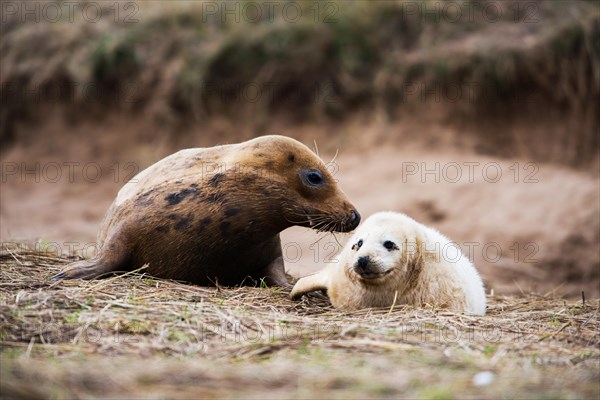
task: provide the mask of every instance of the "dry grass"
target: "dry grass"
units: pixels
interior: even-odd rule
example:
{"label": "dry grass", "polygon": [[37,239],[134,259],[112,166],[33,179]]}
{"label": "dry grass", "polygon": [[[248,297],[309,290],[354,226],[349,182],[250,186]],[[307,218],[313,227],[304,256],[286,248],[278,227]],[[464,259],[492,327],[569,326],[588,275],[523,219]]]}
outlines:
{"label": "dry grass", "polygon": [[[78,398],[83,397],[205,397],[212,396],[254,398],[397,398],[401,397],[450,398],[599,398],[600,342],[599,300],[571,302],[534,295],[519,297],[490,297],[487,317],[472,317],[439,310],[400,307],[347,313],[334,310],[326,301],[314,298],[292,303],[284,290],[268,288],[204,288],[151,278],[143,274],[97,281],[49,283],[47,279],[69,260],[37,252],[7,247],[0,255],[1,275],[0,279],[1,393],[5,398],[28,397]],[[486,385],[475,385],[474,376],[483,371],[491,372],[494,380]]]}

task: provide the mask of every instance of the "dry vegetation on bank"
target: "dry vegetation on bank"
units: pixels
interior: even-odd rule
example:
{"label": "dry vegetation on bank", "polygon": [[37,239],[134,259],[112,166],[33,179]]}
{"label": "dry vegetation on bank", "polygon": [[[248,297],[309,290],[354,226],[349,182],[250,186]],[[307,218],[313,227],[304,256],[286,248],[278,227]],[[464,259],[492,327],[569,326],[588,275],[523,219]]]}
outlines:
{"label": "dry vegetation on bank", "polygon": [[[457,11],[457,1],[449,10],[438,1],[328,1],[324,5],[307,0],[296,3],[302,18],[291,18],[279,8],[268,14],[268,2],[233,1],[234,15],[226,14],[225,5],[215,2],[141,2],[116,14],[114,3],[103,2],[102,19],[91,24],[77,8],[72,21],[66,17],[53,23],[22,21],[21,13],[7,14],[2,29],[2,52],[0,84],[5,102],[0,131],[1,142],[19,141],[18,124],[45,119],[50,106],[64,105],[71,121],[101,118],[120,110],[146,121],[150,117],[154,130],[173,135],[192,124],[200,124],[215,116],[251,120],[248,128],[265,129],[276,115],[292,118],[296,123],[315,118],[338,120],[352,116],[358,110],[381,110],[392,120],[406,114],[422,113],[430,120],[433,108],[443,107],[449,123],[457,124],[479,141],[480,150],[489,154],[513,155],[586,167],[597,155],[599,121],[596,108],[600,100],[600,11],[594,1],[481,1]],[[515,124],[524,127],[523,131],[513,130]]]}
{"label": "dry vegetation on bank", "polygon": [[402,307],[347,313],[336,311],[325,301],[313,298],[293,303],[281,289],[259,288],[203,288],[136,275],[98,281],[49,283],[47,279],[69,260],[15,248],[4,248],[0,256],[0,336],[2,340],[1,389],[3,398],[30,397],[78,398],[85,397],[180,397],[215,396],[254,398],[376,398],[420,397],[431,398],[597,398],[600,393],[600,301],[569,301],[535,295],[512,297],[489,296],[488,314],[484,317],[473,317],[440,310]]}

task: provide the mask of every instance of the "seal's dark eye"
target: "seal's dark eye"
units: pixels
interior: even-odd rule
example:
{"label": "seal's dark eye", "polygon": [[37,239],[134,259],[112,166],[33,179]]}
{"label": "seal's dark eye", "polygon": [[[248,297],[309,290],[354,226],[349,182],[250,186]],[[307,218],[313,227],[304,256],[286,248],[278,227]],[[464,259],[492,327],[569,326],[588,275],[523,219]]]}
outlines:
{"label": "seal's dark eye", "polygon": [[309,182],[316,185],[321,183],[322,182],[322,178],[320,174],[312,172],[307,175]]}
{"label": "seal's dark eye", "polygon": [[302,172],[302,176],[305,183],[311,186],[318,186],[324,183],[324,178],[322,174],[319,170],[307,170]]}
{"label": "seal's dark eye", "polygon": [[394,250],[398,250],[398,248],[396,244],[394,242],[390,241],[385,241],[383,244],[383,245],[386,249],[390,251]]}
{"label": "seal's dark eye", "polygon": [[363,245],[363,241],[362,239],[360,240],[355,244],[352,247],[353,250],[357,250],[361,248],[360,247]]}

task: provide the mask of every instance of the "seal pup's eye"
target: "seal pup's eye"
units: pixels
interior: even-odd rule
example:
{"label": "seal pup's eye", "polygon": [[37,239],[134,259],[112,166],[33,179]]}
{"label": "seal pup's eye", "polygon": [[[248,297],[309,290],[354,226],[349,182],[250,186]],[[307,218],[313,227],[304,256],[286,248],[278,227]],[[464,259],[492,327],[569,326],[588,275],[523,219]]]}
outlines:
{"label": "seal pup's eye", "polygon": [[388,251],[397,250],[398,250],[398,247],[394,242],[390,241],[385,241],[383,244],[383,245]]}
{"label": "seal pup's eye", "polygon": [[309,185],[310,186],[318,186],[324,183],[325,181],[323,174],[318,170],[311,169],[307,170],[303,170],[301,173],[302,178],[305,184]]}
{"label": "seal pup's eye", "polygon": [[352,250],[356,250],[361,249],[359,248],[363,245],[363,241],[362,239],[360,240],[352,246]]}

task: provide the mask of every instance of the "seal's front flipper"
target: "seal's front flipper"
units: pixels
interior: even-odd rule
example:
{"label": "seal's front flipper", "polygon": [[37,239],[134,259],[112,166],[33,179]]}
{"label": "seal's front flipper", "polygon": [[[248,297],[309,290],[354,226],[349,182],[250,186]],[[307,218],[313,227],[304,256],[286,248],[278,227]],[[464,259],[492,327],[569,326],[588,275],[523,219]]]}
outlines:
{"label": "seal's front flipper", "polygon": [[300,279],[297,281],[293,288],[290,296],[292,300],[297,300],[307,293],[320,290],[328,290],[328,282],[326,270],[323,270],[319,272]]}
{"label": "seal's front flipper", "polygon": [[266,269],[264,278],[265,282],[268,286],[279,286],[288,289],[288,290],[292,288],[292,286],[288,281],[285,273],[283,256],[279,256],[274,260],[272,262]]}

